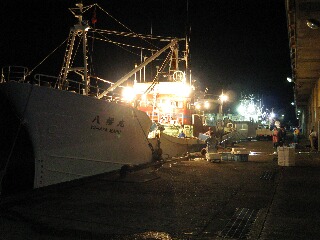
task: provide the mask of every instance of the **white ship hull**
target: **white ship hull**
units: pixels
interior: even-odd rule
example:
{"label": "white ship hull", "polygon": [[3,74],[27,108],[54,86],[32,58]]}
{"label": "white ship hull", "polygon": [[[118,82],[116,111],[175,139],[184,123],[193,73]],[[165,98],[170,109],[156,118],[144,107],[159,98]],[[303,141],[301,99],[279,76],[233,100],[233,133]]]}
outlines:
{"label": "white ship hull", "polygon": [[[127,164],[132,165],[146,163],[152,161],[152,154],[147,137],[152,122],[145,113],[130,107],[97,99],[74,93],[25,83],[9,82],[0,85],[0,92],[1,100],[0,105],[2,112],[0,119],[2,131],[0,138],[2,146],[6,146],[0,153],[0,168],[2,176],[2,188],[9,184],[16,184],[18,189],[25,182],[15,173],[23,172],[22,166],[27,166],[25,170],[33,168],[33,174],[27,173],[25,177],[28,182],[32,176],[33,188],[37,188],[116,170]],[[18,139],[25,134],[25,144]]]}

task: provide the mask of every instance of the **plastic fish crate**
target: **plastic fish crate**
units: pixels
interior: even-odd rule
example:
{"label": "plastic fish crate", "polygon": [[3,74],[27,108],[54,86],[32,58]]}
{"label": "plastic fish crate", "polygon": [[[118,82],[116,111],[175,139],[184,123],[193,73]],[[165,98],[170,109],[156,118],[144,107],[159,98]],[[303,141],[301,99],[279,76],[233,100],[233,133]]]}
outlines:
{"label": "plastic fish crate", "polygon": [[295,149],[292,147],[279,147],[277,148],[278,158],[278,165],[281,166],[295,166]]}
{"label": "plastic fish crate", "polygon": [[221,160],[221,158],[220,154],[216,153],[206,153],[206,159],[209,160]]}
{"label": "plastic fish crate", "polygon": [[234,154],[234,161],[245,162],[247,162],[249,157],[249,154]]}
{"label": "plastic fish crate", "polygon": [[221,160],[226,161],[234,161],[234,154],[232,154],[229,152],[224,152],[220,153],[221,155]]}

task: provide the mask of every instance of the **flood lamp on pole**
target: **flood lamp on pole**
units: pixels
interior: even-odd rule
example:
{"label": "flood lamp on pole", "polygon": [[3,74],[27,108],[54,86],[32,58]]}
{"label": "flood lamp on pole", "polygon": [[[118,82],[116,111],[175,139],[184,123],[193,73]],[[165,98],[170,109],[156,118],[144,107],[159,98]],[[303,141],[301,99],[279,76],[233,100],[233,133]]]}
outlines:
{"label": "flood lamp on pole", "polygon": [[219,97],[219,99],[221,103],[220,104],[219,112],[222,116],[223,112],[223,102],[224,102],[228,100],[228,96],[223,93],[223,90],[222,93]]}

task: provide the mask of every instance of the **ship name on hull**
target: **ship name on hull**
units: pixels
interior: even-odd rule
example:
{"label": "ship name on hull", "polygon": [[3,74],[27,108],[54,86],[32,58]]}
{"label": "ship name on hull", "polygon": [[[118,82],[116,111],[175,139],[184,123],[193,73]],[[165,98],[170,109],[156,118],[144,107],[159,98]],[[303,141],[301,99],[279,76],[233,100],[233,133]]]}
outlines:
{"label": "ship name on hull", "polygon": [[125,126],[125,122],[123,119],[119,120],[118,120],[113,117],[111,117],[101,118],[100,115],[96,115],[93,119],[92,121],[91,128],[93,130],[103,131],[111,133],[121,134],[122,130],[117,128],[124,128]]}

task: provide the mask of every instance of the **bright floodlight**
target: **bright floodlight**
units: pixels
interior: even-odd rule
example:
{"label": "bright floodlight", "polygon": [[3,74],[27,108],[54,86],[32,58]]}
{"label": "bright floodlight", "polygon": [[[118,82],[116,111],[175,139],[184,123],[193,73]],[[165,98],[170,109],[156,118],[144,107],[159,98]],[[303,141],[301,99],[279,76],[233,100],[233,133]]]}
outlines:
{"label": "bright floodlight", "polygon": [[125,87],[124,89],[123,87],[122,95],[123,99],[127,101],[132,101],[135,97],[135,92],[133,88],[129,87]]}
{"label": "bright floodlight", "polygon": [[255,105],[252,103],[251,102],[248,106],[248,109],[247,109],[250,114],[254,113],[255,111]]}
{"label": "bright floodlight", "polygon": [[210,106],[210,104],[207,100],[204,104],[204,106],[207,110]]}
{"label": "bright floodlight", "polygon": [[183,83],[181,83],[177,90],[177,91],[176,95],[182,97],[189,97],[190,93],[192,92],[192,88],[187,84]]}
{"label": "bright floodlight", "polygon": [[318,21],[314,19],[308,19],[307,22],[307,26],[312,29],[318,29],[320,25],[319,21]]}
{"label": "bright floodlight", "polygon": [[246,112],[246,111],[245,107],[241,104],[237,109],[237,110],[239,114],[244,116]]}
{"label": "bright floodlight", "polygon": [[223,92],[220,96],[220,101],[224,102],[228,100],[228,96],[223,94]]}
{"label": "bright floodlight", "polygon": [[292,79],[288,77],[287,76],[287,81],[290,82],[292,82]]}

